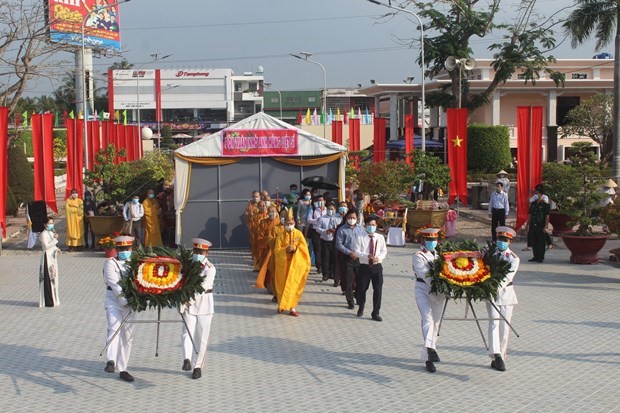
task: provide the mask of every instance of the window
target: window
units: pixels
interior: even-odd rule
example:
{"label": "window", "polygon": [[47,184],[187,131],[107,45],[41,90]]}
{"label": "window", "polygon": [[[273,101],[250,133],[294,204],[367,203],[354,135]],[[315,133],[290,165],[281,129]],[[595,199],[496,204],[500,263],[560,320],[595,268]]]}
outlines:
{"label": "window", "polygon": [[256,92],[257,90],[257,83],[253,82],[250,82],[249,85],[249,91],[252,92]]}
{"label": "window", "polygon": [[573,73],[571,77],[573,80],[586,79],[588,78],[587,74],[585,73]]}
{"label": "window", "polygon": [[308,103],[315,103],[316,101],[316,97],[308,97]]}
{"label": "window", "polygon": [[272,97],[270,100],[271,103],[277,103],[279,102],[279,98],[277,97]]}
{"label": "window", "polygon": [[561,96],[557,98],[557,102],[556,117],[558,126],[564,126],[566,123],[566,117],[568,112],[572,109],[580,104],[580,96]]}
{"label": "window", "polygon": [[517,74],[517,79],[520,80],[525,80],[526,78],[526,77],[525,73],[521,73]]}
{"label": "window", "polygon": [[294,103],[299,103],[299,98],[297,97],[288,97],[284,99],[287,104]]}

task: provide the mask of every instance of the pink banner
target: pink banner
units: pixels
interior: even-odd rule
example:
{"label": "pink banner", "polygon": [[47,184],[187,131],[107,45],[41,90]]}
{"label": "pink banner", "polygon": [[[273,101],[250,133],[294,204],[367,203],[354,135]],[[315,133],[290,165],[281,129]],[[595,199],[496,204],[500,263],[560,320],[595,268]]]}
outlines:
{"label": "pink banner", "polygon": [[298,156],[298,133],[294,130],[226,130],[222,136],[222,156],[240,157],[286,156]]}

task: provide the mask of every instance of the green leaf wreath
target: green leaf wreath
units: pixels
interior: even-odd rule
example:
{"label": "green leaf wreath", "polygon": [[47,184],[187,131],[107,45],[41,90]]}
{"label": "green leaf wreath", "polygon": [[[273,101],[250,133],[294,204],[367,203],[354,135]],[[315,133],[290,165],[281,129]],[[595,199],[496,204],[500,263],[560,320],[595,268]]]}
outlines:
{"label": "green leaf wreath", "polygon": [[[166,307],[170,308],[174,308],[193,299],[195,295],[204,292],[202,285],[203,278],[201,264],[192,260],[193,250],[180,247],[173,249],[159,247],[151,248],[147,251],[141,247],[133,253],[128,265],[128,272],[127,277],[122,277],[119,283],[129,306],[132,310],[137,312],[144,311],[148,308]],[[184,279],[183,284],[175,290],[157,294],[140,292],[136,280],[141,259],[155,257],[163,257],[176,258],[181,262],[182,268],[181,273]]]}
{"label": "green leaf wreath", "polygon": [[[431,279],[431,293],[442,294],[456,299],[460,299],[464,296],[475,301],[479,301],[496,298],[500,284],[504,280],[510,269],[511,265],[510,263],[502,259],[498,252],[497,247],[494,243],[488,242],[486,248],[481,248],[475,241],[465,240],[460,242],[455,242],[449,241],[438,245],[437,249],[438,255],[429,272]],[[452,282],[442,275],[446,261],[444,254],[459,252],[470,252],[477,251],[482,253],[482,260],[491,275],[483,281],[474,283],[469,286],[465,286]]]}

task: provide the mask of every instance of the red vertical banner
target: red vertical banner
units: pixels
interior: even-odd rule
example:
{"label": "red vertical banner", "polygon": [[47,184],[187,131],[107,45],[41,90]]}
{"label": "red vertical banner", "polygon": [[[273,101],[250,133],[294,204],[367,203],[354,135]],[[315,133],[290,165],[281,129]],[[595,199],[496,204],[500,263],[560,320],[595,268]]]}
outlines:
{"label": "red vertical banner", "polygon": [[448,166],[450,167],[451,181],[449,185],[449,196],[448,203],[451,204],[457,197],[467,207],[467,133],[468,111],[466,108],[459,109],[455,108],[447,108],[447,134],[448,156]]}
{"label": "red vertical banner", "polygon": [[411,164],[412,161],[410,155],[414,148],[414,115],[408,113],[405,117],[405,158],[407,164]]}
{"label": "red vertical banner", "polygon": [[126,151],[126,162],[130,162],[134,160],[134,152],[133,135],[133,131],[134,127],[130,125],[126,125],[123,129],[125,141],[124,147]]}
{"label": "red vertical banner", "polygon": [[86,166],[88,170],[92,170],[94,158],[94,147],[93,126],[92,128],[93,121],[86,121],[87,135],[87,151],[88,165]]}
{"label": "red vertical banner", "polygon": [[[118,125],[113,122],[110,122],[108,132],[109,133],[108,140],[108,144],[110,144],[114,146],[116,152],[118,152],[119,148],[118,139],[117,129],[118,131]],[[114,163],[117,164],[119,163],[119,158],[117,154],[114,158]]]}
{"label": "red vertical banner", "polygon": [[67,175],[65,199],[69,197],[73,188],[77,189],[81,197],[83,189],[83,120],[67,119],[65,123],[67,130],[67,154],[66,169]]}
{"label": "red vertical banner", "polygon": [[0,107],[0,226],[2,230],[2,237],[6,237],[6,208],[8,189],[8,121],[9,123],[8,114],[8,107]]}
{"label": "red vertical banner", "polygon": [[34,196],[35,200],[44,200],[49,207],[58,214],[55,191],[53,148],[53,136],[54,114],[31,115],[34,160]]}
{"label": "red vertical banner", "polygon": [[[360,119],[349,118],[349,151],[360,151]],[[359,162],[360,160],[359,156],[355,156],[354,161],[357,166],[359,166]]]}
{"label": "red vertical banner", "polygon": [[97,121],[92,122],[92,133],[91,131],[92,136],[93,146],[92,145],[93,151],[93,164],[95,164],[97,154],[99,153],[102,147],[101,144],[101,126],[103,122]]}
{"label": "red vertical banner", "polygon": [[142,159],[144,155],[143,154],[143,141],[141,133],[136,125],[136,129],[138,134],[138,140],[137,138],[138,146],[138,153],[139,159]]}
{"label": "red vertical banner", "polygon": [[374,117],[374,148],[373,161],[376,162],[384,161],[386,158],[386,119],[377,117]]}
{"label": "red vertical banner", "polygon": [[519,229],[527,220],[529,212],[529,207],[530,191],[537,185],[542,182],[542,128],[543,108],[539,106],[535,107],[527,106],[519,106],[517,109],[517,162],[518,166],[517,171],[517,212],[516,229]]}
{"label": "red vertical banner", "polygon": [[118,124],[116,127],[116,133],[117,151],[125,150],[125,156],[117,156],[119,162],[127,162],[127,147],[126,142],[127,144],[125,133],[125,126],[122,124]]}
{"label": "red vertical banner", "polygon": [[336,120],[332,121],[332,141],[337,144],[342,145],[342,141],[343,123],[342,121],[341,121]]}
{"label": "red vertical banner", "polygon": [[112,123],[108,121],[105,121],[101,122],[101,147],[102,149],[106,149],[108,145],[109,139],[109,125]]}

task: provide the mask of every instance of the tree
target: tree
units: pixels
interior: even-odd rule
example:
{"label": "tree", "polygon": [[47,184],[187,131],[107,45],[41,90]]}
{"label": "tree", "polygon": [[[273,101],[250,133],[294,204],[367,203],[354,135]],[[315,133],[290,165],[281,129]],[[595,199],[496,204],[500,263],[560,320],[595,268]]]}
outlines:
{"label": "tree", "polygon": [[101,150],[95,157],[95,163],[92,171],[86,171],[84,182],[87,186],[95,189],[95,196],[98,201],[103,201],[108,205],[113,207],[124,202],[127,191],[127,184],[131,178],[128,163],[124,162],[117,164],[113,163],[116,156],[125,156],[125,149],[121,149],[118,153],[113,145],[108,145],[108,147]]}
{"label": "tree", "polygon": [[440,158],[418,149],[413,150],[413,158],[414,176],[415,180],[422,180],[424,183],[422,194],[424,199],[429,199],[431,195],[436,188],[443,188],[445,191],[451,179],[450,176],[450,170],[448,166],[444,164]]}
{"label": "tree", "polygon": [[49,27],[46,22],[46,11],[45,2],[25,0],[10,0],[0,2],[0,60],[1,64],[0,75],[3,80],[0,86],[0,101],[13,112],[29,81],[34,78],[48,76],[52,65],[57,67],[60,62],[50,62],[50,58],[54,56],[57,51],[68,50],[68,46],[61,44],[48,42],[48,31]]}
{"label": "tree", "polygon": [[620,11],[620,3],[616,0],[576,0],[576,7],[570,14],[564,24],[565,31],[571,38],[573,48],[583,43],[593,35],[597,40],[595,49],[599,50],[610,43],[615,38],[614,69],[613,132],[613,150],[612,173],[616,178],[620,180],[620,22],[618,18]]}
{"label": "tree", "polygon": [[11,137],[8,150],[8,191],[7,214],[15,214],[20,203],[24,202],[28,202],[33,199],[34,183],[34,178],[33,171],[27,159],[22,146],[16,143],[15,137]]}
{"label": "tree", "polygon": [[605,167],[611,158],[613,151],[613,97],[607,95],[599,94],[583,101],[577,106],[569,111],[567,115],[567,124],[562,127],[562,131],[563,137],[574,135],[587,136],[600,146],[601,150],[600,165]]}
{"label": "tree", "polygon": [[[530,82],[535,83],[541,72],[545,72],[559,85],[563,82],[564,74],[548,69],[547,64],[556,60],[547,52],[556,46],[552,28],[556,23],[551,19],[535,21],[536,16],[533,12],[536,0],[523,0],[519,9],[519,15],[513,24],[499,24],[495,22],[497,13],[502,7],[502,0],[481,3],[477,0],[453,0],[445,2],[408,0],[401,3],[403,8],[410,4],[417,8],[420,18],[430,22],[423,25],[426,33],[439,33],[435,36],[427,36],[424,41],[426,70],[425,75],[431,78],[445,71],[445,62],[448,57],[465,58],[472,57],[471,41],[475,37],[485,37],[496,31],[504,31],[503,41],[493,44],[488,48],[493,54],[493,61],[491,65],[494,70],[494,75],[488,86],[482,93],[474,94],[470,91],[466,70],[462,71],[462,107],[468,108],[472,112],[488,102],[492,94],[516,72],[520,70],[525,83]],[[451,82],[442,90],[427,94],[426,102],[428,106],[458,107],[460,70],[454,70],[449,73]]]}
{"label": "tree", "polygon": [[399,196],[407,191],[413,182],[414,178],[413,171],[410,165],[403,162],[385,161],[379,162],[366,162],[362,164],[358,174],[359,188],[363,191],[376,196],[384,203],[390,200],[396,200],[401,199]]}

